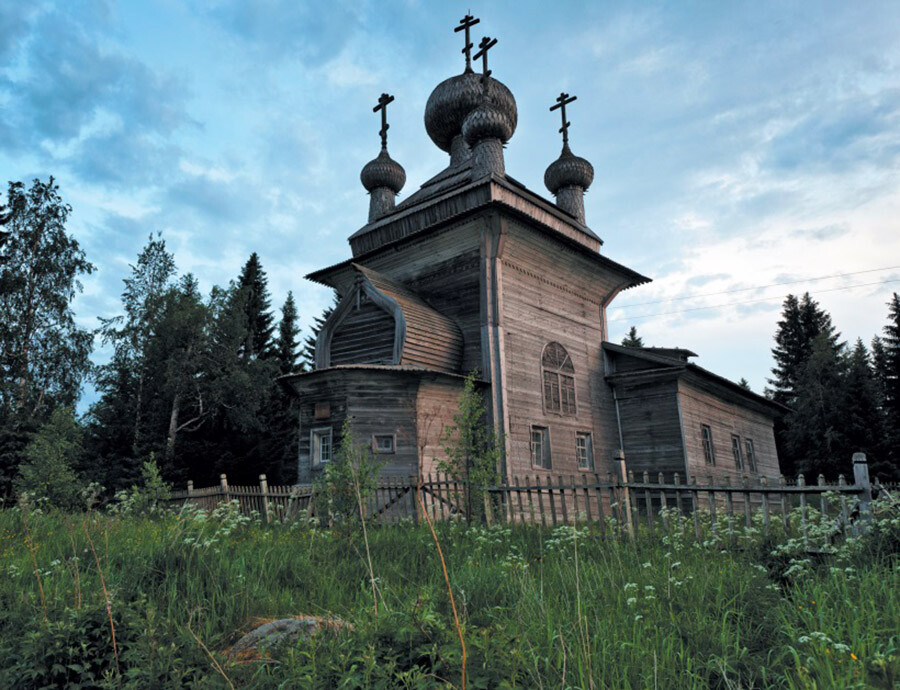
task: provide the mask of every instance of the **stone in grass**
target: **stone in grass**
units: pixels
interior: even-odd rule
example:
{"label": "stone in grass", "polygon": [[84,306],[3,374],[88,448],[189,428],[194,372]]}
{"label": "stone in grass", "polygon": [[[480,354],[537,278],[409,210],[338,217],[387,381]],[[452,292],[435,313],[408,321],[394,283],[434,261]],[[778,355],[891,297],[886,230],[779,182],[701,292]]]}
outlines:
{"label": "stone in grass", "polygon": [[233,661],[251,661],[261,659],[265,652],[294,643],[298,640],[305,640],[322,630],[336,631],[348,627],[342,620],[335,618],[325,618],[314,616],[298,616],[289,618],[256,620],[256,627],[239,639],[230,649],[226,650],[226,656]]}

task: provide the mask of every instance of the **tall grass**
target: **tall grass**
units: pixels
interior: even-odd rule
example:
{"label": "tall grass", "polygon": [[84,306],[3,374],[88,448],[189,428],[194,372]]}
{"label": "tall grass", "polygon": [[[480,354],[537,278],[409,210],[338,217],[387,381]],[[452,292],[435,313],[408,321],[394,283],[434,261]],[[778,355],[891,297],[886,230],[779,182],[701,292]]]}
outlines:
{"label": "tall grass", "polygon": [[[374,616],[370,573],[362,536],[302,524],[265,526],[225,507],[213,515],[186,513],[148,518],[93,513],[85,517],[85,531],[71,530],[71,515],[29,513],[28,539],[21,509],[0,511],[0,687],[229,687],[460,687],[462,658],[449,597],[431,533],[426,526],[379,527],[368,531],[370,556],[383,606]],[[585,527],[471,527],[460,524],[436,524],[468,649],[467,667],[469,688],[891,688],[898,679],[900,569],[897,562],[898,520],[884,518],[876,536],[854,541],[830,554],[813,558],[783,538],[742,531],[734,546],[723,536],[697,545],[683,537],[673,518],[669,534],[623,542],[604,539]],[[301,614],[339,617],[345,627],[272,652],[264,662],[230,663],[222,653],[253,621]]]}

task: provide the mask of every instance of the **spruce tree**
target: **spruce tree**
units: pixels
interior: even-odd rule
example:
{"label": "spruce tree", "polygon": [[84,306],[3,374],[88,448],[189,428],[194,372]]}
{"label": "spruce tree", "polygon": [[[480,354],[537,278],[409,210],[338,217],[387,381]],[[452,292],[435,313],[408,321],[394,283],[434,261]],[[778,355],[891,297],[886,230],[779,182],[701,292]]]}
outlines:
{"label": "spruce tree", "polygon": [[746,378],[742,377],[739,381],[738,384],[740,387],[748,391],[752,390],[750,385]]}
{"label": "spruce tree", "polygon": [[881,361],[876,361],[876,369],[881,390],[883,394],[883,415],[885,430],[885,439],[889,449],[887,461],[890,465],[890,472],[893,477],[900,477],[900,295],[895,292],[887,304],[889,308],[888,321],[883,330]]}
{"label": "spruce tree", "polygon": [[846,457],[842,459],[845,467],[853,452],[866,452],[871,472],[882,478],[886,478],[885,472],[890,466],[885,455],[884,426],[878,388],[868,352],[861,339],[859,339],[847,359],[846,375],[843,387],[844,401],[843,405],[844,411],[842,429],[847,445],[843,453]]}
{"label": "spruce tree", "polygon": [[643,347],[644,345],[643,340],[637,333],[636,327],[632,325],[627,335],[622,342],[622,346],[631,347]]}
{"label": "spruce tree", "polygon": [[775,336],[776,346],[772,351],[776,366],[771,370],[775,377],[768,380],[772,387],[772,398],[777,402],[790,406],[796,397],[796,387],[806,361],[811,353],[813,340],[823,332],[832,348],[838,350],[838,336],[833,327],[830,315],[819,307],[818,303],[806,292],[801,299],[789,294],[785,300],[781,319]]}
{"label": "spruce tree", "polygon": [[279,325],[278,338],[276,348],[276,354],[279,364],[279,369],[282,374],[290,373],[296,369],[298,356],[298,341],[299,329],[297,325],[298,314],[292,292],[289,292],[282,309],[282,318]]}
{"label": "spruce tree", "polygon": [[242,311],[246,320],[247,338],[242,347],[242,355],[246,358],[265,358],[271,354],[272,338],[274,327],[267,277],[263,269],[257,253],[253,252],[241,271],[237,282],[235,296],[235,306]]}
{"label": "spruce tree", "polygon": [[847,452],[849,447],[845,431],[844,363],[840,351],[834,348],[828,333],[822,332],[811,341],[809,354],[796,379],[791,410],[786,419],[786,427],[783,432],[783,448],[793,464],[790,474],[803,473],[814,478],[820,473],[831,479],[846,469],[849,459]]}

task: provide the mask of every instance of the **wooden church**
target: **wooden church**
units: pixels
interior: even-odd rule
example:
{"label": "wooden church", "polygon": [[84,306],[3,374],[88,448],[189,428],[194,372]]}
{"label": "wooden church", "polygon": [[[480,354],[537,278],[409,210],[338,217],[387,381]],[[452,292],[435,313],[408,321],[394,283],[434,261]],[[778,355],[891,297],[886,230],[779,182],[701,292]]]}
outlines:
{"label": "wooden church", "polygon": [[[376,109],[382,117],[381,153],[362,168],[361,180],[370,197],[368,222],[349,237],[352,257],[306,277],[336,290],[340,302],[318,335],[314,371],[286,375],[281,381],[300,399],[299,484],[312,481],[333,456],[345,419],[351,419],[355,436],[372,445],[387,474],[407,476],[431,472],[443,452],[440,440],[444,427],[451,424],[467,372],[475,372],[488,403],[490,419],[503,443],[502,476],[610,472],[622,450],[629,470],[695,476],[779,475],[772,425],[780,406],[688,361],[695,354],[683,349],[621,347],[608,342],[606,310],[619,293],[650,280],[601,253],[602,240],[586,223],[583,198],[593,179],[592,164],[570,151],[565,106],[576,99],[562,93],[553,109],[562,113],[562,153],[546,170],[545,182],[555,202],[528,189],[505,172],[504,148],[517,127],[517,107],[512,92],[487,70],[488,53],[497,40],[483,39],[474,57],[469,29],[479,21],[467,15],[454,30],[464,32],[465,71],[438,84],[427,101],[424,118],[428,135],[449,157],[448,165],[398,205],[395,200],[405,183],[405,170],[388,155],[386,107],[394,98],[383,94]],[[482,74],[472,71],[472,61],[481,60]]]}

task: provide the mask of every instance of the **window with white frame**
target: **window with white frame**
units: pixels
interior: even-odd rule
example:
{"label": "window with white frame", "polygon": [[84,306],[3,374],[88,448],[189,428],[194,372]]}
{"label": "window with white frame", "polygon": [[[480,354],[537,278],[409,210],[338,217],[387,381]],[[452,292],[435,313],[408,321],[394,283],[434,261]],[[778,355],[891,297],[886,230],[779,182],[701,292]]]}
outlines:
{"label": "window with white frame", "polygon": [[575,395],[574,368],[570,357],[566,349],[559,342],[551,342],[545,348],[541,359],[543,388],[544,408],[546,412],[556,413],[566,415],[575,415],[577,411]]}
{"label": "window with white frame", "polygon": [[392,434],[375,434],[373,437],[373,451],[377,454],[391,454],[395,453],[395,436]]}
{"label": "window with white frame", "polygon": [[549,432],[548,427],[532,426],[531,431],[531,458],[533,466],[545,469],[551,469],[551,458]]}
{"label": "window with white frame", "polygon": [[745,447],[745,452],[748,468],[752,472],[756,472],[757,470],[755,453],[752,439],[746,438],[744,439]]}
{"label": "window with white frame", "polygon": [[740,436],[732,434],[732,450],[736,469],[743,470],[743,460]]}
{"label": "window with white frame", "polygon": [[715,459],[714,450],[711,432],[711,428],[707,425],[701,425],[701,440],[705,463],[708,465],[715,465]]}
{"label": "window with white frame", "polygon": [[582,470],[594,470],[594,464],[592,438],[592,434],[588,432],[576,432],[576,452],[578,464],[578,468]]}
{"label": "window with white frame", "polygon": [[326,463],[332,461],[333,441],[332,427],[319,427],[311,430],[311,451],[312,463],[314,466]]}

